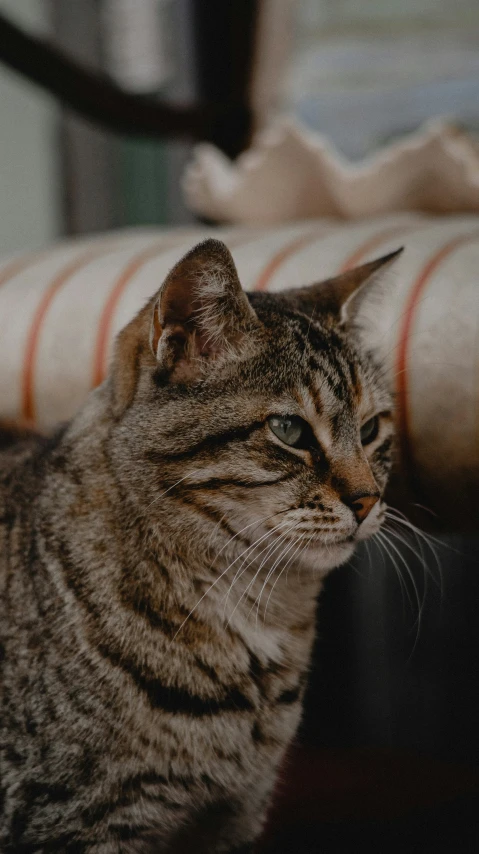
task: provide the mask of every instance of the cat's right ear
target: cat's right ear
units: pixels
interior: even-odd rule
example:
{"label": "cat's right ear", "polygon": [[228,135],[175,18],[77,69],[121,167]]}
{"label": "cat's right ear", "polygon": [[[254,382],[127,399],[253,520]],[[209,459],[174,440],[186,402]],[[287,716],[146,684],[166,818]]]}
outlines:
{"label": "cat's right ear", "polygon": [[404,250],[400,249],[351,269],[332,278],[303,288],[297,288],[283,292],[282,296],[296,309],[311,317],[331,318],[335,324],[345,325],[357,323],[364,305],[371,301],[373,294],[377,297],[379,292],[384,291],[388,281],[387,272]]}
{"label": "cat's right ear", "polygon": [[200,378],[212,362],[234,358],[239,355],[260,325],[257,317],[240,283],[233,259],[228,249],[220,240],[208,239],[196,246],[176,264],[167,277],[159,291],[118,336],[112,368],[112,374],[115,408],[120,411],[130,405],[139,382],[142,366],[147,366],[162,373],[168,382],[190,383]]}

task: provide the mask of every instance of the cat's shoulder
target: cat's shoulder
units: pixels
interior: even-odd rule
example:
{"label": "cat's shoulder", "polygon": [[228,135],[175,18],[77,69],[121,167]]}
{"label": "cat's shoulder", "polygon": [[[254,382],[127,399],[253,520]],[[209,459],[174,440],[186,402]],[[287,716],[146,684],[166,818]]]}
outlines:
{"label": "cat's shoulder", "polygon": [[27,444],[30,445],[40,443],[46,438],[38,431],[29,425],[1,419],[0,422],[0,455],[6,451],[17,450]]}
{"label": "cat's shoulder", "polygon": [[48,437],[28,426],[1,420],[0,425],[0,492],[5,492],[14,474],[21,471],[25,464],[44,449],[49,441]]}

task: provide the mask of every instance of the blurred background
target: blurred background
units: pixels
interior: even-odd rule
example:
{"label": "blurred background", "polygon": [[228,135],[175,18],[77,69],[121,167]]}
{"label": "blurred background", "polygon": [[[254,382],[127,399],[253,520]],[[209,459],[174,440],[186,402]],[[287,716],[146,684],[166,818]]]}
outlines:
{"label": "blurred background", "polygon": [[[252,135],[277,114],[287,112],[328,136],[347,157],[356,160],[412,130],[428,117],[449,116],[475,138],[479,129],[479,8],[476,0],[207,0],[0,0],[0,15],[133,97],[149,111],[158,103],[186,110],[180,129],[145,120],[139,132],[133,109],[124,129],[108,129],[109,117],[99,122],[26,78],[28,50],[0,66],[0,255],[42,247],[62,236],[88,234],[134,225],[181,225],[196,222],[181,196],[180,180],[195,143],[207,138],[233,158],[248,146]],[[297,756],[284,774],[282,810],[272,817],[269,851],[351,851],[366,843],[372,852],[479,851],[477,815],[479,783],[479,566],[479,546],[476,536],[452,536],[431,520],[435,540],[416,535],[386,551],[372,546],[330,577],[321,604],[317,650]],[[194,105],[214,105],[210,120],[197,119],[187,111]],[[9,32],[0,28],[0,53],[10,53]],[[51,87],[59,84],[52,65]]]}
{"label": "blurred background", "polygon": [[[363,158],[379,146],[413,130],[428,117],[447,116],[473,134],[479,129],[479,14],[476,0],[273,0],[91,0],[0,0],[0,12],[48,41],[93,71],[100,72],[131,94],[166,100],[178,106],[215,100],[231,106],[230,126],[238,125],[235,114],[249,98],[254,107],[250,130],[261,128],[275,113],[287,112],[328,136],[348,158]],[[135,135],[133,121],[129,135],[113,133],[72,111],[4,66],[0,65],[0,156],[9,168],[0,170],[0,195],[3,211],[0,220],[0,253],[37,247],[63,234],[78,234],[140,224],[182,224],[194,220],[183,201],[178,184],[194,141],[165,131],[164,137]],[[212,128],[211,138],[230,155],[237,155],[250,139],[247,127],[236,135],[223,130]]]}

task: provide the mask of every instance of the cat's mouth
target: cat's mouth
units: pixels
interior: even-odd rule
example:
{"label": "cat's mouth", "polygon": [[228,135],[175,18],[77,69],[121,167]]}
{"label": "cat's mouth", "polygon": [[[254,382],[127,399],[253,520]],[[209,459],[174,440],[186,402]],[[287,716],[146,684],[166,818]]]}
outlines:
{"label": "cat's mouth", "polygon": [[370,522],[367,519],[365,524],[357,526],[355,530],[346,534],[338,533],[337,537],[331,536],[331,532],[327,532],[320,530],[313,530],[308,534],[303,534],[301,539],[308,540],[308,548],[316,548],[320,547],[329,548],[354,546],[360,542],[369,539],[379,531],[385,519],[385,511],[381,511],[380,515]]}
{"label": "cat's mouth", "polygon": [[379,531],[385,518],[386,505],[382,501],[380,507],[361,524],[348,527],[344,530],[333,530],[316,526],[306,526],[282,536],[283,543],[290,543],[292,548],[297,547],[294,553],[299,561],[319,563],[322,569],[328,570],[342,564],[350,558],[359,543],[372,537]]}
{"label": "cat's mouth", "polygon": [[283,536],[285,540],[300,542],[309,542],[312,547],[322,546],[330,547],[354,545],[375,535],[380,529],[386,517],[387,505],[381,500],[373,509],[371,513],[359,524],[352,520],[348,522],[337,519],[331,526],[319,524],[315,519],[308,522],[303,522],[301,526]]}

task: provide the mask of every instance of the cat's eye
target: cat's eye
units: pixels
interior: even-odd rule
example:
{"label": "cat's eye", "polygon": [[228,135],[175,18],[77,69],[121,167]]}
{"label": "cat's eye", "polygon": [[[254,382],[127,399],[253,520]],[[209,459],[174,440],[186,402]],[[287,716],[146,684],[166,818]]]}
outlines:
{"label": "cat's eye", "polygon": [[379,431],[379,418],[377,415],[365,422],[362,426],[360,432],[361,441],[363,445],[367,445],[376,439]]}
{"label": "cat's eye", "polygon": [[282,416],[274,415],[267,419],[270,428],[277,438],[287,445],[291,447],[302,449],[310,447],[315,442],[310,425],[300,417],[293,415]]}

